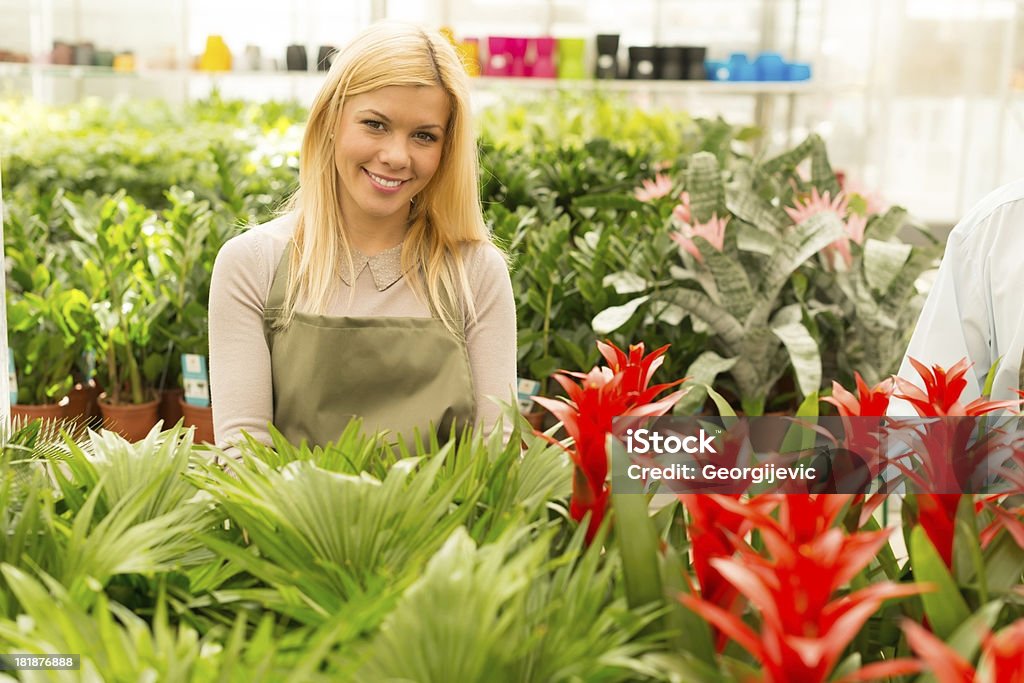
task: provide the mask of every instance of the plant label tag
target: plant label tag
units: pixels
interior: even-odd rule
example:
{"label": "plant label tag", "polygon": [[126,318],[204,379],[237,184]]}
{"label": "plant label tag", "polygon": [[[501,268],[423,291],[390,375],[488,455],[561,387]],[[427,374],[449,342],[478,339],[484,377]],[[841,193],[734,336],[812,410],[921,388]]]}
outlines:
{"label": "plant label tag", "polygon": [[535,405],[531,399],[532,396],[537,395],[540,389],[540,382],[531,379],[517,378],[517,394],[518,404],[520,412],[525,413],[531,412],[535,409]]}
{"label": "plant label tag", "polygon": [[16,405],[17,403],[18,391],[14,357],[10,353],[10,349],[8,349],[9,366],[8,370],[9,374],[9,401],[10,405]]}
{"label": "plant label tag", "polygon": [[182,354],[181,358],[184,390],[184,399],[188,404],[207,408],[210,404],[208,375],[206,357],[198,354]]}

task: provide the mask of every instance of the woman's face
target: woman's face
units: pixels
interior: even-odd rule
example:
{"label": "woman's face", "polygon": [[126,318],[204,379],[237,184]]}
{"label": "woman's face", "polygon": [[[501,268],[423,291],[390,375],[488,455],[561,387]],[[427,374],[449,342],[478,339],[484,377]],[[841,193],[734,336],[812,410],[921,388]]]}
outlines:
{"label": "woman's face", "polygon": [[345,220],[356,229],[403,226],[408,216],[411,199],[427,185],[439,167],[449,115],[449,100],[445,90],[436,86],[391,86],[347,98],[336,130],[334,158],[340,181],[340,193]]}

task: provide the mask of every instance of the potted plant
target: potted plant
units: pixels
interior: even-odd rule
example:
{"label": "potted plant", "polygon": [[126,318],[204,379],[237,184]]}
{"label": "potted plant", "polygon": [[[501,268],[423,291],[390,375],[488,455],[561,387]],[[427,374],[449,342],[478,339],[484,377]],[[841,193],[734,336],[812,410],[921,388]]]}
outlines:
{"label": "potted plant", "polygon": [[84,331],[91,321],[91,312],[88,297],[79,289],[64,289],[49,282],[49,274],[44,267],[34,273],[35,291],[8,294],[7,310],[10,351],[14,362],[17,385],[17,403],[11,406],[11,416],[38,417],[57,419],[67,416],[61,403],[74,385],[72,371],[83,349]]}
{"label": "potted plant", "polygon": [[[723,375],[722,388],[739,402],[746,415],[759,415],[772,406],[790,409],[820,389],[823,372],[822,338],[827,334],[860,339],[863,348],[873,348],[872,336],[881,343],[893,337],[877,335],[880,325],[899,334],[891,319],[895,315],[901,320],[914,315],[914,301],[907,296],[908,288],[930,259],[893,238],[906,213],[897,207],[883,214],[857,213],[839,187],[820,138],[813,135],[794,149],[762,163],[733,157],[723,166],[715,155],[701,151],[686,160],[685,193],[665,224],[678,246],[680,261],[670,269],[670,280],[634,290],[637,296],[622,308],[656,300],[676,307],[693,321],[694,329],[710,334],[710,347],[691,364],[684,374],[698,381],[678,409],[685,411],[699,410],[704,398],[700,387]],[[794,394],[787,394],[778,385],[790,369]],[[796,167],[810,160],[810,180],[805,180]],[[835,357],[829,356],[830,370],[835,370]]]}
{"label": "potted plant", "polygon": [[106,391],[99,403],[104,422],[130,440],[142,439],[157,421],[158,401],[155,385],[162,368],[163,358],[153,347],[153,322],[158,319],[168,302],[160,295],[149,270],[145,234],[155,229],[155,215],[121,192],[94,202],[87,200],[78,203],[66,198],[65,205],[71,217],[72,228],[79,241],[76,251],[79,261],[80,275],[90,296],[96,323],[93,347],[98,353],[98,371]]}
{"label": "potted plant", "polygon": [[[231,223],[212,211],[209,201],[197,200],[194,193],[174,187],[167,192],[168,207],[161,213],[160,229],[148,236],[151,269],[161,300],[168,302],[154,328],[154,349],[165,349],[162,375],[164,391],[172,387],[177,416],[172,421],[164,414],[165,427],[183,418],[185,426],[196,426],[196,441],[213,442],[212,413],[207,389],[204,396],[188,396],[182,386],[183,355],[187,354],[206,358],[208,351],[208,307],[212,268],[216,254],[229,234]],[[209,387],[205,376],[203,387]]]}
{"label": "potted plant", "polygon": [[88,336],[88,327],[92,319],[88,297],[66,281],[68,252],[61,243],[52,241],[49,221],[52,197],[40,197],[31,212],[11,208],[6,231],[7,285],[6,290],[9,345],[17,390],[11,409],[11,415],[54,419],[76,416],[68,412],[65,399],[74,384],[72,373]]}

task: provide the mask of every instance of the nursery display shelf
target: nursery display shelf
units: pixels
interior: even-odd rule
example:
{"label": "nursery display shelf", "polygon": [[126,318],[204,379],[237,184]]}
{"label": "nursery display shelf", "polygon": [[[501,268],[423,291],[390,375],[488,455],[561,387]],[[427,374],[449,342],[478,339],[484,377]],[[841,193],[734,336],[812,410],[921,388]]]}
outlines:
{"label": "nursery display shelf", "polygon": [[[812,80],[787,82],[761,82],[682,80],[581,79],[577,80],[561,79],[499,77],[483,77],[472,78],[474,88],[481,91],[500,90],[557,90],[598,91],[660,94],[783,95],[818,94],[860,89],[858,84],[836,84],[822,85]],[[301,81],[315,81],[323,78],[325,72],[273,71],[246,71],[242,70],[215,72],[184,69],[158,69],[142,68],[131,71],[116,71],[109,67],[12,63],[0,63],[0,77],[37,76],[77,79],[144,79],[148,78],[227,79],[281,79]]]}

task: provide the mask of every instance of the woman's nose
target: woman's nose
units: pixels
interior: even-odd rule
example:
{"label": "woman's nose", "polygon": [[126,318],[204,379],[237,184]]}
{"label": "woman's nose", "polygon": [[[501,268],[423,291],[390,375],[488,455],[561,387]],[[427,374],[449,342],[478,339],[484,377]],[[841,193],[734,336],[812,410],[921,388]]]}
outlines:
{"label": "woman's nose", "polygon": [[398,169],[405,168],[409,162],[409,154],[406,141],[400,136],[392,136],[390,140],[384,142],[379,152],[379,158],[381,162],[392,168]]}

